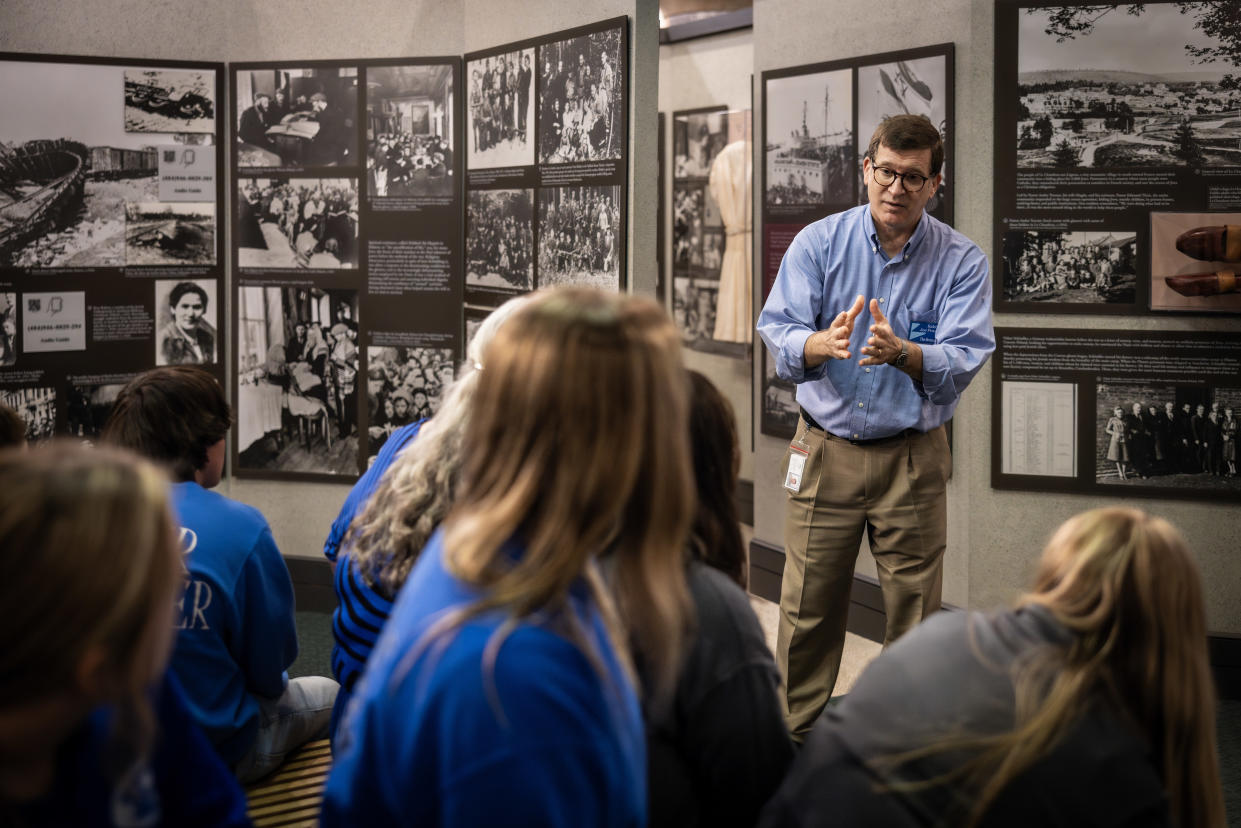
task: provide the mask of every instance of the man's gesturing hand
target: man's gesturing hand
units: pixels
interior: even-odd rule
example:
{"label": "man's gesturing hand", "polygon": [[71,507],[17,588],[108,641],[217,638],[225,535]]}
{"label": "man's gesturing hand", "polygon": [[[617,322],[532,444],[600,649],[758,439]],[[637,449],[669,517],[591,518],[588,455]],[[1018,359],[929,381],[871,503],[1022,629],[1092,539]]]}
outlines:
{"label": "man's gesturing hand", "polygon": [[805,366],[810,369],[816,367],[831,359],[851,359],[849,345],[856,317],[860,314],[864,306],[864,296],[858,295],[854,303],[848,310],[839,312],[827,329],[815,332],[805,342],[803,357]]}
{"label": "man's gesturing hand", "polygon": [[896,336],[877,299],[871,298],[870,303],[870,312],[875,322],[869,328],[871,335],[867,341],[867,345],[861,349],[862,354],[867,356],[858,363],[863,366],[891,363],[902,351],[902,340]]}

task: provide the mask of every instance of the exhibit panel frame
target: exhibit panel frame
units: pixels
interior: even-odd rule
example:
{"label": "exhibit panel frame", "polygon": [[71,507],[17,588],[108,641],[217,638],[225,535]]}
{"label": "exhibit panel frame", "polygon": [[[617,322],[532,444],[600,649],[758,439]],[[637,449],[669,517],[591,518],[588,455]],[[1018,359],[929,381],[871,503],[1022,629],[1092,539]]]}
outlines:
{"label": "exhibit panel frame", "polygon": [[1236,449],[1241,408],[1241,334],[1233,332],[997,328],[992,387],[992,488],[1008,490],[1238,502],[1241,498]]}
{"label": "exhibit panel frame", "polygon": [[[758,174],[762,196],[762,302],[767,300],[786,250],[801,229],[826,216],[867,202],[860,169],[872,132],[884,116],[906,113],[926,115],[942,133],[945,147],[944,177],[939,190],[928,203],[927,213],[951,225],[954,219],[955,186],[951,172],[955,162],[955,46],[951,42],[767,71],[761,74],[763,93],[761,120],[763,148]],[[764,345],[762,355],[760,432],[786,440],[793,437],[799,416],[794,384],[777,377],[774,362]],[[824,101],[822,134],[813,136],[810,121],[810,93]],[[848,93],[848,115],[832,112],[833,100]]]}
{"label": "exhibit panel frame", "polygon": [[127,381],[157,365],[198,364],[222,381],[224,375],[222,218],[224,201],[223,138],[224,64],[216,62],[0,52],[0,108],[6,119],[0,130],[0,337],[0,401],[19,411],[33,443],[61,434],[97,441],[117,394]]}
{"label": "exhibit panel frame", "polygon": [[1120,315],[1220,315],[1241,313],[1241,293],[1235,279],[1241,268],[1241,151],[1235,129],[1241,114],[1241,93],[1230,78],[1241,68],[1241,55],[1227,33],[1241,17],[1241,1],[1227,0],[1190,9],[1169,0],[1159,0],[1133,7],[995,0],[994,308],[997,312]]}
{"label": "exhibit panel frame", "polygon": [[[629,17],[623,16],[473,52],[464,55],[467,118],[465,253],[465,303],[474,312],[492,309],[510,298],[548,285],[577,284],[619,291],[627,290],[629,107]],[[523,68],[512,74],[508,68],[515,64]]]}
{"label": "exhibit panel frame", "polygon": [[[412,56],[391,58],[239,63],[229,65],[235,131],[233,180],[234,351],[237,355],[234,473],[243,478],[352,481],[364,470],[393,430],[434,413],[453,377],[462,348],[463,130],[460,56]],[[269,115],[274,100],[292,108]],[[250,121],[243,137],[240,120]]]}

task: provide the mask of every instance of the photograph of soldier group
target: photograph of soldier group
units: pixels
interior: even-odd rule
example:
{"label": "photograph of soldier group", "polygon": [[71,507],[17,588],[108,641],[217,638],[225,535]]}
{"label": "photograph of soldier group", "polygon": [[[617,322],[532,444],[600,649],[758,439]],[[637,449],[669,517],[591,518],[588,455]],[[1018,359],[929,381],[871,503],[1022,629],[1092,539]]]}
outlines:
{"label": "photograph of soldier group", "polygon": [[623,90],[618,74],[621,63],[621,29],[612,29],[554,43],[540,48],[542,64],[539,89],[540,127],[538,156],[540,163],[558,163],[620,158],[622,146]]}
{"label": "photograph of soldier group", "polygon": [[1030,231],[1006,233],[1004,237],[1004,290],[1006,300],[1073,303],[1132,303],[1135,297],[1136,275],[1136,234],[1131,232],[1084,232]]}
{"label": "photograph of soldier group", "polygon": [[399,347],[369,347],[367,351],[368,365],[368,457],[374,457],[392,433],[403,426],[431,416],[438,410],[444,391],[452,382],[454,375],[453,350],[449,348]]}
{"label": "photograph of soldier group", "polygon": [[1097,481],[1111,483],[1159,480],[1159,485],[1234,485],[1238,474],[1236,445],[1239,434],[1239,424],[1234,407],[1241,399],[1241,395],[1216,394],[1213,400],[1204,396],[1188,399],[1171,389],[1164,399],[1134,399],[1132,394],[1116,393],[1124,390],[1101,385],[1099,389],[1099,449],[1106,452],[1098,467]]}
{"label": "photograph of soldier group", "polygon": [[533,250],[532,229],[533,217],[532,190],[470,191],[467,214],[467,285],[515,292],[530,291],[533,287]]}
{"label": "photograph of soldier group", "polygon": [[619,288],[619,263],[618,248],[620,186],[615,186],[546,188],[540,191],[539,228],[539,286],[544,287],[565,284],[579,284],[614,290]]}
{"label": "photograph of soldier group", "polygon": [[240,182],[238,239],[238,261],[241,268],[354,268],[358,261],[358,196],[356,179],[252,178]]}

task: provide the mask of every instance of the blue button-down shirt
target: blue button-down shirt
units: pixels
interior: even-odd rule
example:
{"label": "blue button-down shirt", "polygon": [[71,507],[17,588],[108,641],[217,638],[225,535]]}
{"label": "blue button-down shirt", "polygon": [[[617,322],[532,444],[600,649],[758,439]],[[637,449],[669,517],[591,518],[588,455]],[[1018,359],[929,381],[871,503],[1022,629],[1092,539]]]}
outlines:
{"label": "blue button-down shirt", "polygon": [[[924,213],[908,243],[891,259],[881,247],[868,204],[816,221],[802,230],[787,250],[773,288],[758,320],[757,330],[773,357],[779,377],[798,384],[796,396],[800,405],[829,432],[850,439],[879,439],[910,428],[925,432],[949,420],[962,393],[996,347],[991,316],[991,287],[987,260],[978,246],[957,231]],[[892,365],[858,366],[872,323],[868,301],[878,299],[897,336],[918,342],[923,354],[923,378],[919,383]],[[807,370],[802,355],[809,335],[827,328],[840,312],[849,308],[860,293],[868,305],[856,319],[850,343],[851,360],[832,360]]]}

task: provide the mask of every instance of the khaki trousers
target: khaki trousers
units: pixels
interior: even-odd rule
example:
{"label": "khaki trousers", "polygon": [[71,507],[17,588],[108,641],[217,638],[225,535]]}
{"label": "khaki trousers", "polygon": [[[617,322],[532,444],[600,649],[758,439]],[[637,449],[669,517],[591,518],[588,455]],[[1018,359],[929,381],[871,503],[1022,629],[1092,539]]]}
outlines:
{"label": "khaki trousers", "polygon": [[[942,560],[946,545],[946,483],[951,471],[951,455],[944,427],[859,447],[799,420],[796,437],[810,447],[799,492],[788,492],[785,528],[786,559],[783,573],[777,641],[777,660],[785,682],[785,715],[790,731],[798,741],[804,739],[831,697],[841,661],[855,564],[864,530],[876,563],[886,616],[885,646],[941,607]],[[786,452],[780,480],[786,476],[791,450]]]}

